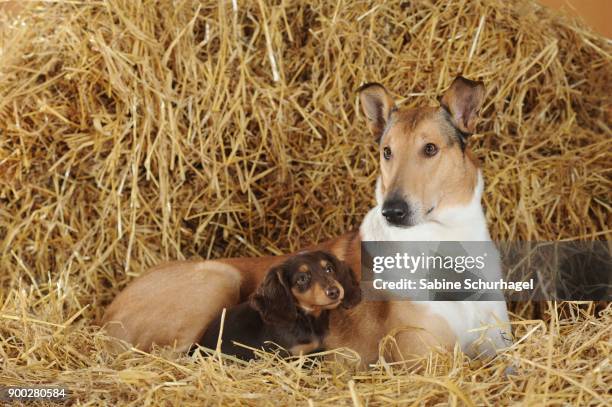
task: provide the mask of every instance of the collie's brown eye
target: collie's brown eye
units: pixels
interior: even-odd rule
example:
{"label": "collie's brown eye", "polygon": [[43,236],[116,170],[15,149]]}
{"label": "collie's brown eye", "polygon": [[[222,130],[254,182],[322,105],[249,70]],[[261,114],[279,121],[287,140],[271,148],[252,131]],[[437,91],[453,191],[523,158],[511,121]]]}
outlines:
{"label": "collie's brown eye", "polygon": [[438,148],[435,144],[431,143],[427,143],[424,148],[424,152],[427,156],[431,157],[437,154],[438,150]]}
{"label": "collie's brown eye", "polygon": [[386,146],[383,149],[383,156],[385,160],[389,160],[391,158],[392,154],[390,147]]}
{"label": "collie's brown eye", "polygon": [[332,265],[328,264],[325,269],[325,272],[328,273],[333,273],[334,271],[334,269]]}

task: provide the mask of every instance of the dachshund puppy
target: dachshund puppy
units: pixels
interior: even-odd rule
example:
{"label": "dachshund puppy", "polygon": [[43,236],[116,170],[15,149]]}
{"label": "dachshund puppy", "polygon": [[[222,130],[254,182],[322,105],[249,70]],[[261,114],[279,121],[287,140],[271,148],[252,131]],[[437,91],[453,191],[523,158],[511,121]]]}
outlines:
{"label": "dachshund puppy", "polygon": [[[254,359],[255,355],[252,350],[235,344],[240,343],[256,349],[271,351],[283,348],[283,356],[306,354],[320,349],[329,325],[329,311],[341,306],[350,308],[358,304],[361,299],[361,291],[352,270],[344,263],[331,254],[319,251],[297,254],[278,266],[270,269],[262,283],[248,301],[229,309],[226,313],[222,334],[221,352],[246,360]],[[221,325],[220,316],[210,324],[198,344],[211,349],[216,349]]]}

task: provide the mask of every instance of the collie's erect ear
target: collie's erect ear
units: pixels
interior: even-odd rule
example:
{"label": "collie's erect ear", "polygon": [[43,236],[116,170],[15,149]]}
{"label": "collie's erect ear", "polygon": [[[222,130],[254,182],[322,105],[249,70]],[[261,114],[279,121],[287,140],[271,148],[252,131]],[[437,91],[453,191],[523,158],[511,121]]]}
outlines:
{"label": "collie's erect ear", "polygon": [[251,298],[251,305],[258,311],[265,322],[272,324],[285,324],[293,322],[297,317],[297,311],[285,268],[282,266],[277,266],[270,270],[262,283]]}
{"label": "collie's erect ear", "polygon": [[338,281],[342,286],[344,290],[344,297],[342,301],[342,306],[347,309],[356,306],[361,300],[361,288],[352,269],[344,262],[336,260],[336,269],[340,271],[338,274]]}
{"label": "collie's erect ear", "polygon": [[378,143],[383,133],[391,112],[395,105],[393,100],[384,86],[377,83],[367,83],[358,89],[361,106],[367,120],[367,124],[370,131],[374,136]]}
{"label": "collie's erect ear", "polygon": [[445,92],[440,101],[442,107],[449,113],[454,124],[457,128],[468,135],[474,133],[477,115],[484,99],[485,93],[484,83],[477,81],[472,81],[460,76],[459,75],[452,83],[448,90]]}

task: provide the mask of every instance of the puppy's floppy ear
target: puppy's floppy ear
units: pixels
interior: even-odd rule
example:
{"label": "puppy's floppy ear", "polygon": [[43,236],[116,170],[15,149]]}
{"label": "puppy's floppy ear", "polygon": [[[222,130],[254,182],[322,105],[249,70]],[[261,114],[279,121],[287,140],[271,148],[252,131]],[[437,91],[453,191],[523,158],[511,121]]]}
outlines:
{"label": "puppy's floppy ear", "polygon": [[478,112],[484,99],[485,93],[484,83],[469,80],[459,75],[452,83],[448,90],[445,92],[440,101],[442,107],[450,114],[453,124],[466,135],[470,135],[474,132]]}
{"label": "puppy's floppy ear", "polygon": [[353,270],[344,262],[336,260],[336,269],[340,271],[338,280],[344,290],[344,297],[342,301],[342,306],[347,309],[356,306],[361,300],[361,289]]}
{"label": "puppy's floppy ear", "polygon": [[251,298],[251,304],[260,314],[266,323],[277,324],[292,323],[297,317],[297,311],[295,303],[290,287],[286,270],[282,265],[271,269],[267,274],[264,280]]}
{"label": "puppy's floppy ear", "polygon": [[367,125],[370,131],[374,136],[377,142],[380,141],[391,112],[395,105],[391,96],[383,85],[376,83],[366,83],[358,89],[361,106],[364,113],[367,119]]}

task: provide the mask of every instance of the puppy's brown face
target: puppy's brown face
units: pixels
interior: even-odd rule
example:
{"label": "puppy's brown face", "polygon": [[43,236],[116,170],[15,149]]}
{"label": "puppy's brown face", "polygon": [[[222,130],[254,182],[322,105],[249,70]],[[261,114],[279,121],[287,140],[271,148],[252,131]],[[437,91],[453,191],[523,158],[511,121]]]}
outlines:
{"label": "puppy's brown face", "polygon": [[270,271],[264,281],[252,298],[251,302],[254,307],[259,310],[266,321],[273,323],[280,323],[295,320],[298,308],[306,312],[318,316],[324,310],[334,309],[341,305],[346,308],[354,307],[361,299],[361,290],[352,270],[344,263],[329,253],[320,251],[300,253]]}
{"label": "puppy's brown face", "polygon": [[315,312],[325,309],[334,309],[341,303],[345,295],[345,290],[335,276],[344,272],[342,268],[328,256],[306,255],[299,257],[295,263],[290,277],[291,285],[291,291],[299,307],[308,312]]}

